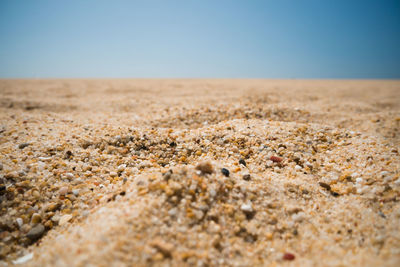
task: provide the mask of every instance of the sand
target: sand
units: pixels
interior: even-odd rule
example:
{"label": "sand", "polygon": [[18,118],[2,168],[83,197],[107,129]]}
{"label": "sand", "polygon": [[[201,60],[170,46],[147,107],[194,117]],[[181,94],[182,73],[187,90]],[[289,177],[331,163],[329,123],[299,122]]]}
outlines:
{"label": "sand", "polygon": [[280,80],[155,80],[0,80],[0,209],[0,265],[21,264],[31,266],[317,266],[398,266],[400,262],[400,181],[399,177],[400,111],[400,81]]}

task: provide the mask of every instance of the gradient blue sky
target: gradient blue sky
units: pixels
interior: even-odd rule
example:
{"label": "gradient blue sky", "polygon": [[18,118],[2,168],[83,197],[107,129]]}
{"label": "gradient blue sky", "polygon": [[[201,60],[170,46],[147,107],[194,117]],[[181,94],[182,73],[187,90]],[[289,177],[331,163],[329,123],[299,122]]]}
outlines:
{"label": "gradient blue sky", "polygon": [[236,0],[128,1],[82,0],[78,1],[36,0],[0,0],[0,78],[37,77],[69,78],[88,77],[173,77],[226,78],[400,78],[400,1],[382,0],[278,0],[274,1]]}

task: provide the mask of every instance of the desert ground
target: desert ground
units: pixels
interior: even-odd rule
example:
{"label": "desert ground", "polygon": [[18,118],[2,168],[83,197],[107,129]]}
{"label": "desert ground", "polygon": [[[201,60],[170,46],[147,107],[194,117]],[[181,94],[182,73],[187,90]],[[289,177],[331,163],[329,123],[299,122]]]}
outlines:
{"label": "desert ground", "polygon": [[382,80],[244,80],[202,79],[156,79],[72,80],[0,80],[0,266],[18,265],[35,266],[400,266],[400,81]]}

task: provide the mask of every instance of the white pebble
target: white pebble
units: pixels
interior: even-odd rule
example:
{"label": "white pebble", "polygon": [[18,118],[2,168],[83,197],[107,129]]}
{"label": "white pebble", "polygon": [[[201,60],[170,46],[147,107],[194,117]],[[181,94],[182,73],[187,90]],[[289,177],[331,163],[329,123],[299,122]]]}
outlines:
{"label": "white pebble", "polygon": [[41,161],[50,161],[51,159],[51,157],[38,157],[38,160]]}
{"label": "white pebble", "polygon": [[209,224],[208,229],[211,233],[219,233],[221,228],[218,224],[213,221],[212,220]]}
{"label": "white pebble", "polygon": [[300,222],[304,220],[305,216],[304,212],[298,212],[300,213],[294,214],[292,216],[293,221],[298,222]]}
{"label": "white pebble", "polygon": [[74,175],[71,173],[65,173],[65,177],[68,179],[70,179],[70,180],[74,178]]}
{"label": "white pebble", "polygon": [[244,212],[253,212],[253,209],[251,203],[247,203],[249,204],[242,204],[241,206],[241,210]]}
{"label": "white pebble", "polygon": [[177,213],[177,209],[175,208],[173,208],[169,210],[168,213],[170,216],[175,216]]}
{"label": "white pebble", "polygon": [[209,192],[210,196],[214,198],[216,195],[216,190],[213,188],[211,188]]}
{"label": "white pebble", "polygon": [[65,214],[67,215],[64,215],[60,218],[59,223],[59,225],[63,225],[65,224],[72,219],[73,216],[69,214]]}
{"label": "white pebble", "polygon": [[16,221],[19,227],[21,227],[23,225],[23,221],[22,218],[17,218]]}
{"label": "white pebble", "polygon": [[73,189],[72,192],[75,196],[78,196],[79,192],[79,190],[77,189]]}
{"label": "white pebble", "polygon": [[363,179],[359,177],[355,179],[356,183],[362,183],[363,181]]}
{"label": "white pebble", "polygon": [[384,177],[385,176],[389,174],[389,172],[387,171],[383,171],[379,174]]}
{"label": "white pebble", "polygon": [[122,164],[118,166],[117,171],[120,172],[124,171],[126,167],[126,164]]}
{"label": "white pebble", "polygon": [[302,169],[302,167],[298,165],[296,165],[295,168],[296,171],[298,171]]}
{"label": "white pebble", "polygon": [[27,262],[28,261],[32,259],[34,254],[32,253],[28,253],[30,254],[27,254],[13,261],[12,260],[13,264],[22,264]]}

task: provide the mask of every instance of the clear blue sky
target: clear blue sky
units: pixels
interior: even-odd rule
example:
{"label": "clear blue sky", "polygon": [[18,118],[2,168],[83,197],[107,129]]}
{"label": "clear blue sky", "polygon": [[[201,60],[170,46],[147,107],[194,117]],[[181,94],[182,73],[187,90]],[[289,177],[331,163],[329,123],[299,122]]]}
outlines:
{"label": "clear blue sky", "polygon": [[152,77],[257,78],[400,78],[400,1],[384,0],[277,0],[273,1],[231,0],[134,1],[100,0],[61,1],[53,0],[0,0],[0,78],[31,77],[75,78],[82,77]]}

